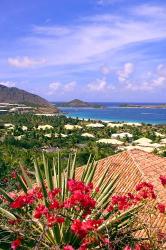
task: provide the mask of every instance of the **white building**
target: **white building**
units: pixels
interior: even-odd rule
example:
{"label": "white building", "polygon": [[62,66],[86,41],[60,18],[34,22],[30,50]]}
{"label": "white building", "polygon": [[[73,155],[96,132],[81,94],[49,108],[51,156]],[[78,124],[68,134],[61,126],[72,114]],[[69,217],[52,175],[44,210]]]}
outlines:
{"label": "white building", "polygon": [[120,141],[116,139],[107,139],[104,138],[99,140],[98,139],[97,143],[102,143],[116,145],[123,145],[123,142]]}
{"label": "white building", "polygon": [[115,139],[120,138],[121,139],[125,139],[127,136],[130,140],[131,138],[132,140],[133,136],[131,133],[125,132],[121,132],[123,133],[115,133],[111,135],[111,138]]}

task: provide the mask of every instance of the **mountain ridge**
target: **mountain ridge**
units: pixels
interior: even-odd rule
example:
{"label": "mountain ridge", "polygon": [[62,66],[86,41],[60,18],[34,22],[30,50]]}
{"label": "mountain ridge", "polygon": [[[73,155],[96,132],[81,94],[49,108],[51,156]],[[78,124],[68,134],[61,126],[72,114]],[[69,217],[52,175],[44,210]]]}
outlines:
{"label": "mountain ridge", "polygon": [[0,103],[9,103],[13,104],[17,103],[18,104],[22,104],[29,105],[35,107],[39,109],[46,109],[46,111],[53,112],[57,113],[58,111],[59,110],[45,99],[39,96],[40,95],[33,94],[27,91],[14,87],[8,87],[0,84]]}

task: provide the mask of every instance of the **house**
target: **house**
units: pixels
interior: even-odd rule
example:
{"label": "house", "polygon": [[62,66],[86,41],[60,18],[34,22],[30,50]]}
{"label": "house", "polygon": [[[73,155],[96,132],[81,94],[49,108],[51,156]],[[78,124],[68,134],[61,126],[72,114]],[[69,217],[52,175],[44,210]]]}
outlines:
{"label": "house", "polygon": [[137,140],[133,141],[133,143],[138,144],[144,145],[152,143],[152,140],[148,138],[143,137]]}
{"label": "house", "polygon": [[132,139],[133,137],[134,136],[130,133],[126,132],[121,132],[123,133],[113,133],[111,136],[111,138],[115,139],[120,138],[118,139],[123,139],[127,138]]}
{"label": "house", "polygon": [[116,139],[107,139],[103,138],[103,139],[98,140],[97,143],[111,144],[114,145],[121,145],[124,143]]}
{"label": "house", "polygon": [[146,146],[146,147],[139,145],[127,145],[129,146],[124,146],[120,147],[122,146],[118,147],[119,150],[125,151],[123,150],[128,150],[137,149],[142,150],[146,152],[150,152],[149,153],[153,152],[155,148],[154,147]]}
{"label": "house", "polygon": [[29,130],[28,129],[28,127],[26,126],[22,126],[22,130],[25,131]]}
{"label": "house", "polygon": [[[111,175],[115,176],[120,175],[115,190],[115,194],[119,194],[123,195],[123,194],[135,192],[135,186],[142,182],[149,182],[153,184],[155,189],[155,193],[157,194],[157,198],[154,205],[157,203],[161,203],[166,204],[166,189],[161,183],[159,179],[160,176],[166,175],[166,158],[163,158],[151,153],[148,153],[137,149],[133,149],[135,150],[124,151],[120,153],[108,157],[98,161],[97,164],[96,170],[93,181],[94,185],[98,182],[102,175],[104,171],[108,168],[108,177]],[[156,210],[156,215],[151,218],[151,222],[149,222],[149,217],[141,210],[142,217],[140,217],[140,223],[145,222],[149,225],[150,229],[155,231],[159,230],[166,234],[166,219],[165,215]],[[79,177],[83,171],[85,167],[81,167],[77,169],[76,178],[79,179]],[[146,234],[143,231],[139,234]]]}
{"label": "house", "polygon": [[111,123],[111,122],[107,124],[107,126],[112,128],[117,127],[123,127],[124,124],[122,123]]}
{"label": "house", "polygon": [[78,125],[75,125],[67,124],[63,127],[67,130],[71,130],[78,129],[82,129],[82,127]]}
{"label": "house", "polygon": [[92,138],[96,137],[92,134],[88,133],[84,133],[80,135],[83,137],[87,137]]}
{"label": "house", "polygon": [[164,138],[165,136],[165,135],[158,132],[155,132],[155,135],[158,137]]}
{"label": "house", "polygon": [[166,143],[166,138],[165,138],[161,140],[160,143],[165,145]]}
{"label": "house", "polygon": [[87,124],[86,127],[95,128],[101,128],[105,126],[101,123],[89,123],[91,124]]}
{"label": "house", "polygon": [[40,130],[46,130],[53,129],[53,126],[47,124],[45,125],[39,125],[37,129]]}

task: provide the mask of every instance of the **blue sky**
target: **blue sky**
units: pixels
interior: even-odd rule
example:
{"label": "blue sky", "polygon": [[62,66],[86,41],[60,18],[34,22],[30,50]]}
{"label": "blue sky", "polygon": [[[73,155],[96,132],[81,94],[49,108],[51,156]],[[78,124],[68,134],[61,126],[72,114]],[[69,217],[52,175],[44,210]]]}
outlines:
{"label": "blue sky", "polygon": [[9,86],[15,86],[32,92],[40,95],[51,101],[57,101],[70,100],[74,98],[78,98],[89,101],[160,102],[166,102],[166,5],[165,1],[155,0],[63,0],[19,0],[15,1],[9,0],[1,0],[0,9],[0,83]]}

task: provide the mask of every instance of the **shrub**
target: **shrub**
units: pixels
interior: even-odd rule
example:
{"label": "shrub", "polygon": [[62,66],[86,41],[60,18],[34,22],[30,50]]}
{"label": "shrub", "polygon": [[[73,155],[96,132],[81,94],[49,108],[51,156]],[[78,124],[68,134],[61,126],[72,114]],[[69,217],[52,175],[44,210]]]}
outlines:
{"label": "shrub", "polygon": [[[138,239],[133,235],[142,228],[135,223],[138,212],[143,207],[145,199],[154,199],[155,197],[152,184],[146,183],[142,183],[136,186],[136,194],[115,195],[114,191],[118,181],[118,176],[114,178],[108,175],[108,169],[104,170],[102,176],[96,183],[92,184],[96,168],[96,162],[89,160],[87,164],[83,169],[82,174],[75,168],[76,157],[69,156],[67,167],[62,169],[62,163],[58,155],[57,163],[54,158],[51,166],[47,159],[43,155],[43,169],[38,165],[36,160],[34,163],[35,173],[31,173],[31,177],[21,165],[20,174],[12,175],[16,179],[18,190],[11,193],[8,193],[1,189],[2,199],[2,203],[0,209],[1,216],[0,221],[1,233],[0,237],[2,249],[59,249],[70,250],[77,249],[81,250],[90,249],[123,249],[127,250],[134,249],[136,250],[149,248],[143,248],[143,239]],[[159,207],[163,212],[163,207]]]}

